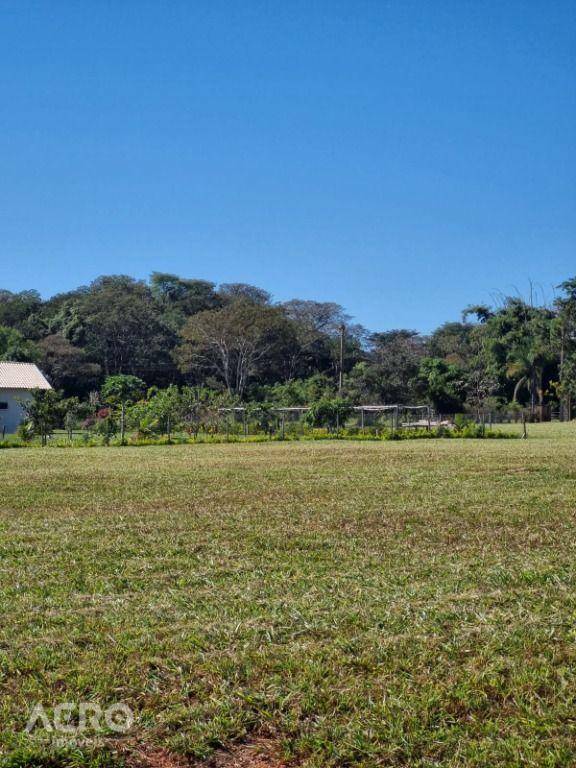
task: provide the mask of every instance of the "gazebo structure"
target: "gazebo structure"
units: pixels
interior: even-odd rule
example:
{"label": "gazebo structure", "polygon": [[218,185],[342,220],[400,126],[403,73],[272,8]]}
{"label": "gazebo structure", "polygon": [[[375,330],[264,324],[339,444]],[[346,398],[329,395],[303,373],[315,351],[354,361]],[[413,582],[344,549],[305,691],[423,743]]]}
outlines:
{"label": "gazebo structure", "polygon": [[[359,426],[365,430],[367,417],[373,421],[385,414],[389,419],[388,427],[392,429],[405,428],[425,428],[430,429],[433,424],[432,408],[428,405],[378,405],[368,404],[353,407],[353,411],[359,416]],[[248,414],[265,410],[279,418],[279,425],[282,435],[284,435],[286,420],[299,419],[310,410],[310,406],[277,406],[267,409],[255,407],[237,406],[221,407],[217,411],[218,415],[225,414],[231,415],[242,420],[244,436],[248,434]]]}
{"label": "gazebo structure", "polygon": [[[392,428],[397,428],[400,426],[404,428],[416,428],[423,427],[430,428],[431,424],[432,414],[431,407],[428,405],[416,406],[396,405],[363,405],[354,407],[354,411],[360,412],[360,424],[363,429],[365,426],[365,416],[368,414],[390,414]],[[410,416],[414,413],[421,416],[416,421]]]}

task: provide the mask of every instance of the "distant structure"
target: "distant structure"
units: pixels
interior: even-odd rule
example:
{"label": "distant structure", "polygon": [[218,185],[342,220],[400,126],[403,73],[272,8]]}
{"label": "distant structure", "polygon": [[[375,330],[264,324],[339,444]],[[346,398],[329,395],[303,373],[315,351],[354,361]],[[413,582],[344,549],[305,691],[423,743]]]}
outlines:
{"label": "distant structure", "polygon": [[50,384],[35,364],[15,362],[0,362],[0,435],[14,433],[23,419],[24,412],[20,402],[30,398],[32,390],[39,389],[51,389]]}

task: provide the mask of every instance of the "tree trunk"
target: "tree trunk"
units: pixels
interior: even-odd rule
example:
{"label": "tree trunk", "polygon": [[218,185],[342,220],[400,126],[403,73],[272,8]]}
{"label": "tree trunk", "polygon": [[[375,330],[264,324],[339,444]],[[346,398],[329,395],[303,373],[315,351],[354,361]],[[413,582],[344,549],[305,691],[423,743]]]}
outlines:
{"label": "tree trunk", "polygon": [[533,420],[535,415],[536,407],[536,400],[537,380],[536,373],[535,369],[531,372],[530,383],[530,405],[531,419]]}
{"label": "tree trunk", "polygon": [[543,420],[543,412],[544,406],[543,399],[544,401],[543,378],[543,371],[539,371],[538,376],[538,394],[539,416],[539,420],[541,424]]}
{"label": "tree trunk", "polygon": [[526,381],[526,376],[522,376],[516,384],[514,389],[513,396],[513,402],[518,402],[518,395],[520,390],[522,386]]}
{"label": "tree trunk", "polygon": [[125,437],[125,416],[126,408],[125,403],[122,403],[121,406],[120,432],[121,442],[124,445]]}

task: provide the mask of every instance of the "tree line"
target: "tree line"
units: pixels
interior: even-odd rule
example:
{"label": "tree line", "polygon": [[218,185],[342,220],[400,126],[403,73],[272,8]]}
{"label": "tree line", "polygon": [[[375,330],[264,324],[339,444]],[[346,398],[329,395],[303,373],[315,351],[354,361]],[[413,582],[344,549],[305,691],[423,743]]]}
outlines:
{"label": "tree line", "polygon": [[294,406],[338,397],[352,403],[432,404],[442,414],[525,407],[533,417],[541,416],[545,407],[557,408],[569,415],[576,390],[576,277],[559,285],[559,296],[551,306],[539,306],[518,297],[503,298],[497,306],[476,305],[465,308],[460,321],[447,322],[426,336],[411,329],[370,331],[355,323],[339,304],[298,299],[277,303],[266,290],[242,283],[216,285],[211,282],[155,272],[147,282],[124,276],[103,276],[84,287],[43,300],[35,289],[14,293],[0,289],[0,360],[36,362],[63,396],[86,402],[100,392],[108,379],[120,375],[135,377],[154,392],[175,386],[195,392],[198,400],[226,403],[251,402]]}

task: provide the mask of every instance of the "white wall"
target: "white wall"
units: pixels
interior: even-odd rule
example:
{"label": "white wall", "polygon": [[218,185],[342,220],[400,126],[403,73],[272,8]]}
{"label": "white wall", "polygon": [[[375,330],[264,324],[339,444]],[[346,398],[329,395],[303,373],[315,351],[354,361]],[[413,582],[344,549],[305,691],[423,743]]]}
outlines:
{"label": "white wall", "polygon": [[15,433],[24,416],[21,406],[18,401],[28,399],[31,397],[30,391],[26,390],[12,389],[0,389],[0,403],[8,403],[8,410],[0,409],[0,440],[4,431],[6,434]]}

